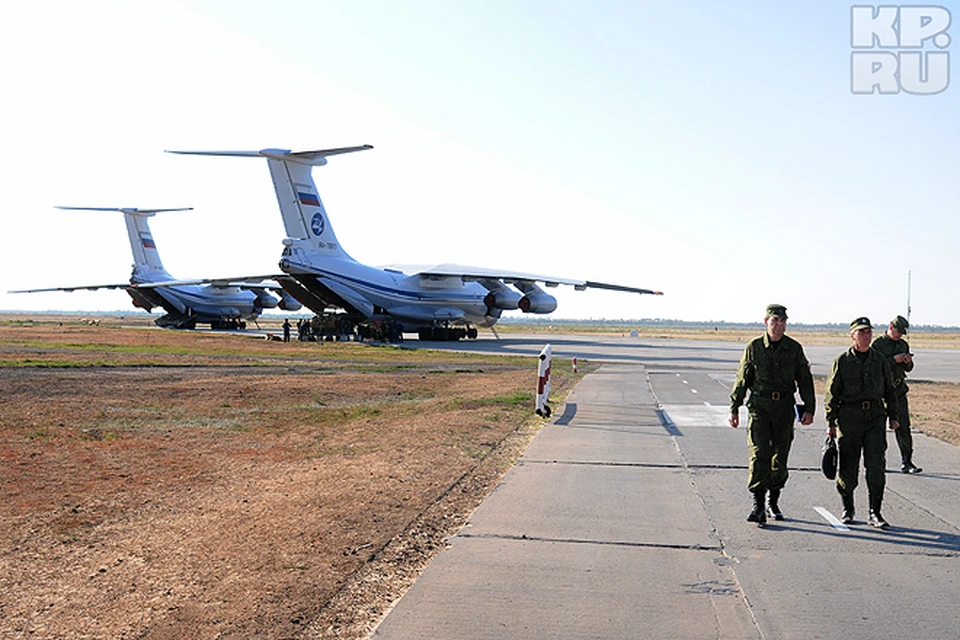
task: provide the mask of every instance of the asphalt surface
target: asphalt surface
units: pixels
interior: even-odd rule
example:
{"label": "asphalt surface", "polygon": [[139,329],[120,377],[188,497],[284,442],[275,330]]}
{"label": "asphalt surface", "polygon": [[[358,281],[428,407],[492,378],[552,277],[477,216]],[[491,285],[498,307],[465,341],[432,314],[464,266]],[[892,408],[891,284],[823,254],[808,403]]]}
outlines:
{"label": "asphalt surface", "polygon": [[[893,435],[889,435],[887,487],[883,513],[893,527],[883,531],[866,526],[867,498],[864,481],[856,491],[857,522],[847,528],[839,523],[840,502],[833,484],[819,472],[819,455],[825,429],[821,409],[813,426],[798,427],[791,455],[790,478],[780,503],[787,519],[761,528],[745,521],[751,502],[746,487],[746,428],[732,429],[726,424],[727,400],[742,345],[638,345],[652,362],[610,363],[584,378],[462,530],[456,534],[374,632],[373,638],[887,638],[956,638],[960,630],[960,449],[916,433],[915,460],[925,468],[921,475],[901,475]],[[555,356],[576,345],[579,358],[611,348],[610,344],[551,340]],[[939,377],[960,376],[960,361],[953,372],[951,351],[946,353]],[[501,342],[507,351],[515,349],[512,338]]]}
{"label": "asphalt surface", "polygon": [[[537,355],[546,344],[551,344],[554,358],[577,358],[596,361],[640,364],[649,369],[666,368],[725,370],[736,370],[745,343],[699,340],[655,339],[623,336],[534,335],[510,334],[501,339],[482,333],[479,339],[454,342],[406,341],[403,346],[509,355]],[[960,350],[913,349],[916,359],[916,369],[909,375],[909,380],[922,380],[960,382]],[[846,348],[842,346],[805,345],[804,349],[815,375],[827,376],[835,357]]]}

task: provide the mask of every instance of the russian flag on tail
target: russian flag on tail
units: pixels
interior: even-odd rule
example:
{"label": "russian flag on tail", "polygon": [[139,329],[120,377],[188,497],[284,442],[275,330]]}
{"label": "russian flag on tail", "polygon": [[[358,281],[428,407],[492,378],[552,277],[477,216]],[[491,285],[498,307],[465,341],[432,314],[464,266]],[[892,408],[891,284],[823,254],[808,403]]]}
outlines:
{"label": "russian flag on tail", "polygon": [[305,191],[298,191],[298,197],[301,203],[305,205],[314,206],[320,207],[320,203],[319,199],[317,195],[313,193]]}

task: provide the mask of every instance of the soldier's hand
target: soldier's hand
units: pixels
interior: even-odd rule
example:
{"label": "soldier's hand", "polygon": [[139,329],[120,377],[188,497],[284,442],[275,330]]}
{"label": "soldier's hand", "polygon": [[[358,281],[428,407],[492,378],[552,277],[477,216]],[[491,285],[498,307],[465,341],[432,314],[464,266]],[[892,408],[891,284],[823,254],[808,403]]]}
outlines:
{"label": "soldier's hand", "polygon": [[813,420],[813,416],[810,412],[805,412],[801,418],[801,425],[808,425],[812,424]]}
{"label": "soldier's hand", "polygon": [[829,426],[827,432],[829,437],[832,438],[836,438],[836,427],[833,425]]}
{"label": "soldier's hand", "polygon": [[894,430],[898,429],[900,425],[898,421],[894,420],[890,420],[890,430]]}
{"label": "soldier's hand", "polygon": [[738,428],[739,424],[739,413],[731,413],[728,421],[729,425],[733,428]]}

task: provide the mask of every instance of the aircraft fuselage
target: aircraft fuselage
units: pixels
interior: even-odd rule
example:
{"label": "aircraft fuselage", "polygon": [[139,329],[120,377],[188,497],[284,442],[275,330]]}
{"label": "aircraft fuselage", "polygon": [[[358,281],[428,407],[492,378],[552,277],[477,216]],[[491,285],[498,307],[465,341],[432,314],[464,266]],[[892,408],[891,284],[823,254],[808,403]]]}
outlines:
{"label": "aircraft fuselage", "polygon": [[[463,281],[459,278],[439,278],[427,280],[417,275],[409,275],[361,264],[351,259],[324,258],[321,266],[314,265],[298,256],[286,253],[279,267],[310,293],[331,305],[344,307],[363,319],[383,312],[400,321],[406,331],[449,323],[493,326],[497,317],[490,316],[483,298],[490,292],[477,283]],[[305,305],[316,309],[316,303],[293,288],[287,291]]]}

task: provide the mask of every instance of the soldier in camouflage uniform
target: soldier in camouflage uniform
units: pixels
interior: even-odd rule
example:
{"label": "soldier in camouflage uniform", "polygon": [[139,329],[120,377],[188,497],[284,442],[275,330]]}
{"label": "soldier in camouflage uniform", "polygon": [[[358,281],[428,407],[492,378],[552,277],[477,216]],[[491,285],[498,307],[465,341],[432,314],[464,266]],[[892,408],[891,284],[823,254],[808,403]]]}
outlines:
{"label": "soldier in camouflage uniform", "polygon": [[853,346],[836,357],[826,383],[825,404],[829,435],[837,438],[839,456],[838,463],[837,488],[842,500],[843,510],[841,521],[845,524],[853,523],[854,516],[854,502],[853,493],[858,483],[860,457],[862,451],[868,488],[870,512],[868,522],[879,529],[889,526],[881,514],[881,509],[885,483],[885,453],[887,445],[884,427],[888,417],[891,430],[898,428],[898,399],[893,375],[889,365],[881,353],[871,348],[872,328],[868,318],[860,317],[851,322],[850,329]]}
{"label": "soldier in camouflage uniform", "polygon": [[906,374],[914,369],[913,357],[908,344],[902,337],[907,334],[909,324],[906,319],[898,315],[890,323],[885,334],[875,339],[871,346],[884,356],[891,368],[897,392],[899,408],[899,428],[895,431],[896,439],[901,456],[901,472],[913,474],[923,471],[912,462],[913,449],[907,393],[909,389],[906,380]]}
{"label": "soldier in camouflage uniform", "polygon": [[[743,405],[747,390],[751,391],[747,405],[749,412],[748,435],[750,454],[748,489],[753,495],[754,507],[746,520],[762,526],[767,522],[767,513],[776,520],[784,520],[779,504],[780,493],[788,478],[788,456],[794,435],[795,405],[795,393],[798,387],[803,404],[801,423],[807,425],[812,424],[816,401],[810,367],[800,343],[784,334],[787,320],[786,308],[782,305],[772,304],[767,307],[764,321],[768,330],[763,335],[752,340],[744,350],[731,396],[729,424],[736,429],[739,425],[739,408]],[[769,509],[765,508],[767,491],[769,491]]]}

